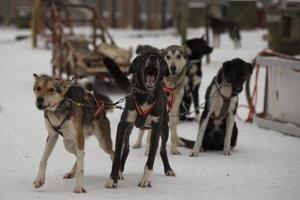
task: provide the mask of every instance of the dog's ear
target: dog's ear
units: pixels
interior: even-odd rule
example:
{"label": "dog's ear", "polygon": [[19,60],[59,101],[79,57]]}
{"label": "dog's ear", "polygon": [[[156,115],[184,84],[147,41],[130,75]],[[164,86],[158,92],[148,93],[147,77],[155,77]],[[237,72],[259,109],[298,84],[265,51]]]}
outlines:
{"label": "dog's ear", "polygon": [[186,54],[187,58],[190,54],[191,56],[191,52],[192,53],[190,48],[186,46],[184,46],[184,50]]}
{"label": "dog's ear", "polygon": [[164,48],[165,49],[161,49],[160,48],[159,53],[163,58],[167,53],[167,50]]}
{"label": "dog's ear", "polygon": [[40,76],[35,73],[34,72],[33,76],[35,79],[36,80],[40,79]]}
{"label": "dog's ear", "polygon": [[222,66],[223,71],[224,69],[225,71],[226,67],[227,69],[230,64],[229,62],[231,61],[225,61]]}
{"label": "dog's ear", "polygon": [[60,80],[59,83],[60,81],[60,86],[62,94],[65,94],[67,92],[69,88],[72,84],[72,80]]}
{"label": "dog's ear", "polygon": [[136,72],[136,68],[138,64],[140,61],[140,56],[137,56],[132,62],[129,69],[129,73],[134,74],[132,73]]}

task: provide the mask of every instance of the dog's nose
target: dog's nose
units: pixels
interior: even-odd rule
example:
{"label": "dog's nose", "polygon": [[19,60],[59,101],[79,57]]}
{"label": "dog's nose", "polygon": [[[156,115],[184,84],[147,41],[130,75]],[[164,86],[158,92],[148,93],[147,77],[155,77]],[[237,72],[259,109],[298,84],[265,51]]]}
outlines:
{"label": "dog's nose", "polygon": [[174,66],[171,66],[170,68],[173,73],[176,72],[176,66],[172,65]]}
{"label": "dog's nose", "polygon": [[151,55],[149,58],[150,62],[155,62],[157,57],[155,55]]}
{"label": "dog's nose", "polygon": [[242,90],[244,88],[240,87],[239,87],[235,88],[235,89],[233,93],[234,95],[238,95]]}
{"label": "dog's nose", "polygon": [[37,103],[39,104],[43,103],[44,99],[43,97],[37,97]]}

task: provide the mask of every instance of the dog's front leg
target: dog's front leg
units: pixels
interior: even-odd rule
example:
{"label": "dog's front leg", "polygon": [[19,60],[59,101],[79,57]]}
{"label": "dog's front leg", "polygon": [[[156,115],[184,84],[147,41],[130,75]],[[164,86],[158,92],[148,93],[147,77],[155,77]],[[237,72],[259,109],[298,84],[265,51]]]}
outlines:
{"label": "dog's front leg", "polygon": [[[174,106],[170,113],[169,118],[169,125],[171,132],[171,146],[170,153],[174,155],[180,155],[180,153],[177,148],[180,141],[179,140],[177,133],[177,128],[179,111],[177,107],[176,109],[175,106]],[[174,105],[176,105],[177,102],[176,101]]]}
{"label": "dog's front leg", "polygon": [[45,182],[45,175],[47,164],[48,159],[52,152],[56,143],[58,138],[58,134],[52,133],[53,134],[49,134],[47,139],[46,142],[45,148],[40,162],[39,169],[37,176],[33,184],[34,184],[34,187],[37,188],[41,187]]}
{"label": "dog's front leg", "polygon": [[200,110],[199,105],[199,84],[198,86],[194,86],[193,91],[192,93],[194,106],[196,115],[196,120],[198,121],[199,119],[199,115],[200,113],[199,108]]}
{"label": "dog's front leg", "polygon": [[118,125],[116,138],[115,147],[115,153],[112,168],[110,176],[107,181],[105,185],[106,188],[115,188],[117,187],[117,183],[119,176],[120,167],[121,163],[121,157],[124,145],[125,139],[125,134],[130,127],[132,125],[128,122],[123,121],[125,120],[121,120]]}
{"label": "dog's front leg", "polygon": [[151,176],[153,168],[155,158],[158,146],[160,134],[160,130],[161,126],[157,123],[152,122],[152,128],[150,144],[150,149],[148,159],[144,169],[144,174],[139,184],[140,187],[151,187]]}
{"label": "dog's front leg", "polygon": [[224,146],[223,151],[224,155],[230,155],[231,153],[230,147],[231,143],[231,139],[233,130],[234,122],[234,115],[230,112],[227,117],[226,120],[226,129],[225,133]]}
{"label": "dog's front leg", "polygon": [[149,155],[150,147],[151,134],[151,130],[148,130],[147,133],[147,137],[145,151],[144,155],[147,156]]}
{"label": "dog's front leg", "polygon": [[[195,144],[194,145],[192,152],[190,156],[195,157],[199,156],[200,149],[202,145],[203,137],[206,130],[207,126],[210,116],[210,114],[209,114],[202,120],[201,121],[199,125],[198,132]],[[202,115],[204,114],[203,112]]]}

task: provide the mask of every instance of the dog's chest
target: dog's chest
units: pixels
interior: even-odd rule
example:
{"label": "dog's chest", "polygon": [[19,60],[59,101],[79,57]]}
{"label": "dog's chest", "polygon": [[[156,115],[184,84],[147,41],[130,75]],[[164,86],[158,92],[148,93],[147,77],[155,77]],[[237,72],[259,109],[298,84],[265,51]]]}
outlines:
{"label": "dog's chest", "polygon": [[238,99],[237,95],[236,97],[226,98],[225,100],[224,96],[226,97],[231,96],[231,88],[229,87],[224,87],[220,89],[221,95],[215,86],[214,86],[211,91],[210,95],[209,104],[209,110],[213,117],[220,118],[224,118],[229,113],[233,113],[235,109]]}
{"label": "dog's chest", "polygon": [[191,65],[188,71],[187,76],[187,81],[186,85],[188,88],[186,89],[190,90],[193,89],[197,86],[201,84],[201,72],[198,71],[202,69],[199,69],[199,68],[197,64],[191,64]]}
{"label": "dog's chest", "polygon": [[[67,118],[64,122],[65,116],[61,115],[62,116],[58,116],[54,114],[48,113],[48,117],[49,121],[45,119],[45,121],[46,127],[49,132],[49,134],[58,134],[62,133],[62,135],[64,138],[65,139],[74,139],[74,138],[76,135],[76,130],[77,132],[74,122],[73,117]],[[94,127],[93,123],[89,126],[84,126],[83,128],[83,132],[85,135],[89,135]],[[55,129],[55,128],[59,128],[58,131],[56,130]]]}
{"label": "dog's chest", "polygon": [[142,115],[144,114],[138,112],[137,109],[133,110],[127,111],[128,112],[126,121],[135,124],[135,126],[141,129],[147,129],[151,128],[151,125],[153,122],[158,123],[158,118],[160,117],[151,115],[151,111],[154,105],[152,104],[145,103],[141,105],[139,105],[139,110],[140,110],[146,115]]}

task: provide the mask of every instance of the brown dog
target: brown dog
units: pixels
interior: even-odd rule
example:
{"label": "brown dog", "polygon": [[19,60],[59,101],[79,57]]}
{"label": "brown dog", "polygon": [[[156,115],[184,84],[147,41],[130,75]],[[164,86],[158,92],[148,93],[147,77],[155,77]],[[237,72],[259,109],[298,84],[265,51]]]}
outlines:
{"label": "brown dog", "polygon": [[[102,149],[112,157],[114,154],[112,147],[111,132],[109,121],[106,115],[106,110],[103,108],[112,103],[110,99],[104,95],[87,93],[82,87],[78,86],[72,85],[70,81],[56,79],[51,77],[34,74],[35,82],[33,87],[36,99],[36,105],[38,109],[44,111],[45,124],[48,132],[45,149],[41,160],[38,173],[34,183],[34,187],[37,188],[41,187],[45,182],[45,173],[48,159],[60,134],[63,138],[65,149],[76,156],[76,161],[72,169],[64,175],[65,179],[73,178],[76,174],[76,184],[74,192],[79,193],[86,192],[83,181],[84,155],[84,147],[85,137],[92,134],[96,136]],[[97,112],[100,108],[98,104],[100,102],[104,102],[101,112]],[[98,116],[94,116],[96,112]]]}

